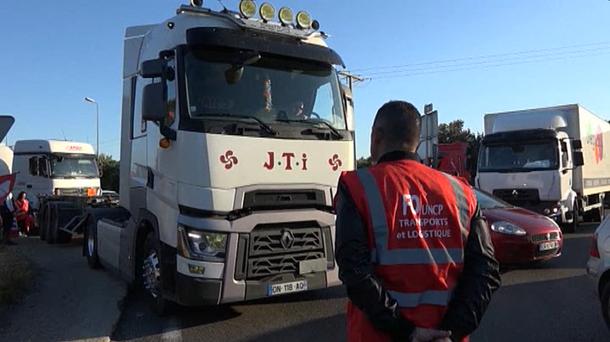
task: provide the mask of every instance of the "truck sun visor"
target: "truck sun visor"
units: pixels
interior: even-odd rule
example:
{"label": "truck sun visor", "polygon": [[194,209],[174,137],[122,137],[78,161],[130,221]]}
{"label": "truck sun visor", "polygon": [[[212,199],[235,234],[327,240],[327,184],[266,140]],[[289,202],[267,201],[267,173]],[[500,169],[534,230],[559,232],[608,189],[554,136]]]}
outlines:
{"label": "truck sun visor", "polygon": [[333,50],[326,47],[304,43],[292,37],[285,37],[249,31],[246,31],[209,27],[203,28],[194,28],[187,30],[187,44],[190,46],[203,46],[226,47],[238,49],[256,50],[262,53],[267,53],[301,59],[311,60],[328,64],[344,66],[343,59]]}

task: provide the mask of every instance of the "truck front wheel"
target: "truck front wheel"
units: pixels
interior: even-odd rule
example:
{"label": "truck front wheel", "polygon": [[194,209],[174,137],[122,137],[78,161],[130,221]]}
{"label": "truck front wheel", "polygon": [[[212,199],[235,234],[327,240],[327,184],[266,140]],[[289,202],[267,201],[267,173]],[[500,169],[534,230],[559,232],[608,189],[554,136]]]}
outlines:
{"label": "truck front wheel", "polygon": [[159,316],[163,316],[167,314],[169,310],[169,302],[163,298],[163,286],[161,274],[162,271],[160,259],[160,253],[159,242],[154,233],[150,231],[145,240],[140,263],[140,276],[142,288],[153,309]]}
{"label": "truck front wheel", "polygon": [[564,223],[561,227],[562,231],[565,233],[574,233],[578,227],[578,223],[579,211],[577,205],[578,204],[574,204],[572,213],[572,217],[573,219],[571,223]]}

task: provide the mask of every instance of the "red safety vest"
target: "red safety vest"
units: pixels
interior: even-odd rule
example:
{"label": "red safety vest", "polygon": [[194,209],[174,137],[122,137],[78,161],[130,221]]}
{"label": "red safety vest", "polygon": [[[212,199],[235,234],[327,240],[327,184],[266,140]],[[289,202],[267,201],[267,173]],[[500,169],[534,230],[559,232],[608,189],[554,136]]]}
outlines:
{"label": "red safety vest", "polygon": [[[366,221],[369,246],[377,277],[381,279],[384,286],[398,303],[403,316],[418,327],[436,328],[440,326],[453,290],[463,269],[464,246],[469,234],[470,221],[476,211],[476,198],[470,187],[448,175],[411,160],[382,163],[372,167],[343,173],[340,180],[347,188],[360,214]],[[348,342],[390,341],[389,336],[377,331],[360,310],[349,302],[347,312]]]}
{"label": "red safety vest", "polygon": [[22,201],[20,200],[15,200],[14,202],[15,206],[16,218],[19,221],[25,220],[27,218],[29,210],[29,201],[26,199]]}

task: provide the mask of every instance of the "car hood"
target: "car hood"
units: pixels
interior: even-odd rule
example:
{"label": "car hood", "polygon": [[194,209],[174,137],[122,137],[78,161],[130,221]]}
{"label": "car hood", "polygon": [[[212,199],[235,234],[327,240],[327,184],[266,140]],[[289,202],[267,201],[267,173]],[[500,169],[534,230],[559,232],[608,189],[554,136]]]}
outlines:
{"label": "car hood", "polygon": [[527,231],[529,235],[546,232],[552,230],[559,230],[556,224],[552,222],[544,216],[522,208],[514,207],[512,208],[482,209],[482,211],[489,224],[499,221],[507,221],[517,225]]}

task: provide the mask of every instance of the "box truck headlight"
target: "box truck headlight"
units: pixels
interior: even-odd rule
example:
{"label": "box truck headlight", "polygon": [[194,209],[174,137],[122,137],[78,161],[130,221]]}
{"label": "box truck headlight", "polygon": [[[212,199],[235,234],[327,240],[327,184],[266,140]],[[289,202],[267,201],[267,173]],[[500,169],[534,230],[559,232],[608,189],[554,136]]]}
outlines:
{"label": "box truck headlight", "polygon": [[189,229],[179,225],[178,230],[179,236],[178,247],[180,254],[187,258],[210,261],[222,261],[225,259],[226,249],[227,234],[223,233],[208,232],[204,231]]}
{"label": "box truck headlight", "polygon": [[504,221],[499,221],[492,224],[491,225],[491,230],[498,233],[510,235],[523,236],[527,234],[525,230],[524,230],[520,227],[512,223]]}

